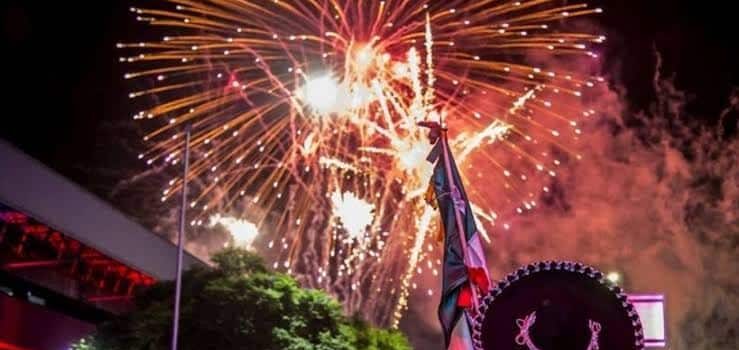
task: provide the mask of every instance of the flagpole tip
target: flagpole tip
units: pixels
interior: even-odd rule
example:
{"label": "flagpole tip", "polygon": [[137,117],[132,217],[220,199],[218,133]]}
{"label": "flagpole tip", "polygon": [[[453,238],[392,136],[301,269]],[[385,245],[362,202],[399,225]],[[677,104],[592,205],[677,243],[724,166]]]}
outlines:
{"label": "flagpole tip", "polygon": [[445,137],[448,129],[437,122],[433,121],[428,121],[424,120],[417,123],[418,126],[430,129],[429,130],[428,137],[431,144],[435,144],[442,135]]}

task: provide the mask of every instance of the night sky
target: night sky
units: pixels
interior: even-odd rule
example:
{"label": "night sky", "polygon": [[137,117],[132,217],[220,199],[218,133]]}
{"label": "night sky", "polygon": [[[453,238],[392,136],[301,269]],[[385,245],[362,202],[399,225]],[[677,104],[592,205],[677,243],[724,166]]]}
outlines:
{"label": "night sky", "polygon": [[[123,78],[126,67],[118,61],[117,42],[138,41],[147,35],[144,26],[134,20],[127,8],[142,2],[113,0],[97,1],[23,1],[5,0],[0,7],[1,27],[0,40],[3,88],[0,138],[8,140],[26,152],[131,214],[136,215],[133,200],[111,195],[112,188],[124,177],[143,171],[146,167],[135,158],[143,146],[136,141],[142,130],[130,119],[134,111],[127,97],[129,87]],[[654,116],[655,101],[660,99],[654,88],[655,66],[657,54],[663,58],[661,78],[674,80],[674,86],[686,94],[683,114],[692,120],[683,121],[692,126],[715,127],[732,94],[739,100],[739,38],[733,2],[725,1],[606,0],[589,2],[604,9],[606,13],[596,18],[596,24],[607,36],[602,74],[608,78],[612,90],[620,94],[624,124],[639,133],[646,123],[631,116]],[[710,310],[693,315],[708,327],[736,321],[736,317],[725,319],[720,309],[712,314]],[[713,243],[708,232],[706,252],[736,251],[739,231],[728,242]],[[706,300],[723,298],[724,290],[736,289],[736,277],[717,277],[721,293],[705,292]],[[736,109],[723,124],[728,137],[736,137]],[[701,194],[703,184],[700,178],[685,185],[693,194]],[[549,219],[546,213],[541,215],[540,224],[558,228],[559,219]],[[591,195],[583,191],[572,191],[572,205],[577,206],[579,197],[591,199]],[[647,161],[658,159],[640,149],[632,149],[638,159]],[[697,174],[721,172],[712,167],[708,170],[692,163],[690,170]],[[710,210],[715,201],[706,200],[707,204],[690,206],[693,211]],[[707,223],[686,222],[686,232],[692,233]],[[626,213],[620,206],[633,206],[632,202],[614,203],[613,213]],[[435,337],[432,330],[420,330],[414,337]],[[504,255],[512,261],[525,260],[522,256]],[[731,304],[723,309],[739,310],[736,304]],[[675,253],[682,264],[689,259]],[[411,321],[421,311],[410,313]],[[684,349],[705,349],[698,345]],[[415,340],[417,347],[426,344]],[[711,217],[696,214],[696,218]]]}

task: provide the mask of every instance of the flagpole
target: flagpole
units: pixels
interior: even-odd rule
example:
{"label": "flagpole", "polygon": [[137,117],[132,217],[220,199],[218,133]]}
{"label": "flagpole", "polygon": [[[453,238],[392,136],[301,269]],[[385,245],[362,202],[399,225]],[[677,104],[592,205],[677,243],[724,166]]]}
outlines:
{"label": "flagpole", "polygon": [[171,350],[177,350],[178,346],[178,334],[180,310],[180,306],[182,282],[182,275],[184,236],[186,216],[187,200],[187,190],[189,166],[190,145],[191,133],[191,124],[187,123],[185,127],[185,136],[183,169],[181,203],[179,226],[178,232],[177,247],[176,278],[176,283],[174,307],[172,335],[171,344]]}
{"label": "flagpole", "polygon": [[[442,128],[442,132],[440,142],[442,142],[442,153],[444,158],[444,162],[450,193],[451,194],[454,178],[451,169],[451,163],[449,157],[447,131]],[[459,211],[455,208],[454,208],[458,237],[459,235],[463,256],[463,261],[466,268],[468,267],[468,254],[467,239],[462,218]],[[468,278],[472,295],[473,306],[475,310],[478,308],[478,301],[477,292],[474,284],[472,280]],[[453,207],[456,204],[452,203]]]}

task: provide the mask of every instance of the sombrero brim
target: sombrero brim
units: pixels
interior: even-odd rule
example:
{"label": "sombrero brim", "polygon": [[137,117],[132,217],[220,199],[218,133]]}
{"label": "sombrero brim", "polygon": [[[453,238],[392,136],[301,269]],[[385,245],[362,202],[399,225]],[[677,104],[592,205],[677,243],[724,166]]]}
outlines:
{"label": "sombrero brim", "polygon": [[[587,350],[595,332],[600,350],[643,350],[643,331],[638,315],[622,290],[605,279],[602,273],[587,265],[567,262],[538,262],[521,268],[498,283],[488,295],[483,298],[473,328],[473,337],[476,347],[481,350],[526,350],[527,346],[516,342],[516,338],[521,335],[524,323],[529,328],[526,337],[540,350]],[[535,317],[529,325],[524,322],[533,313]],[[597,332],[590,329],[597,323]]]}

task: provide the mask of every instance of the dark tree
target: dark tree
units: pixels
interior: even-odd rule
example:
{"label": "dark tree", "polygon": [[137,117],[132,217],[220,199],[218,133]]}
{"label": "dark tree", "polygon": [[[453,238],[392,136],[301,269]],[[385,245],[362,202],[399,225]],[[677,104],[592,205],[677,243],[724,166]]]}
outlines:
{"label": "dark tree", "polygon": [[[226,350],[230,349],[291,350],[407,350],[411,347],[403,335],[395,331],[374,328],[359,320],[344,317],[340,304],[321,291],[303,289],[289,276],[269,271],[258,256],[243,250],[228,249],[214,256],[215,269],[195,268],[185,273],[183,279],[181,316],[179,345],[181,350]],[[76,345],[75,349],[120,350],[167,350],[170,342],[174,283],[165,282],[155,285],[137,298],[137,311],[101,325],[95,335]]]}

